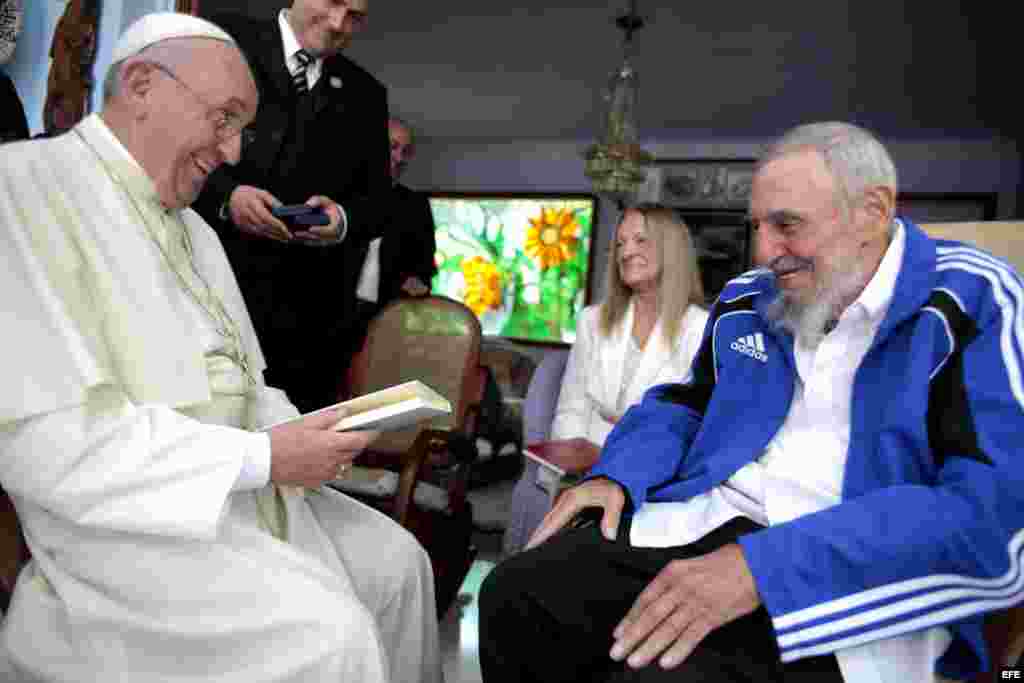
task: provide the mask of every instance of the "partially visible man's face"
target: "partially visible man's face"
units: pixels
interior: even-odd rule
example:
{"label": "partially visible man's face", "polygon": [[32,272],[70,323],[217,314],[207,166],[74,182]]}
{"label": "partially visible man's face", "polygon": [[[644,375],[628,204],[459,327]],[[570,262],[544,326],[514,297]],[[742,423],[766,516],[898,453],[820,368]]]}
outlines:
{"label": "partially visible man's face", "polygon": [[300,45],[316,57],[326,57],[339,53],[349,45],[354,35],[364,29],[368,19],[368,0],[294,0],[289,13],[289,21]]}
{"label": "partially visible man's face", "polygon": [[789,154],[772,161],[761,168],[753,180],[749,216],[755,228],[755,259],[758,265],[771,268],[775,272],[780,289],[784,295],[794,300],[808,303],[833,270],[836,258],[844,253],[854,237],[836,201],[837,184],[817,151],[808,149]]}
{"label": "partially visible man's face", "polygon": [[[258,93],[249,68],[236,48],[222,41],[204,40],[187,62],[172,69],[179,82],[165,72],[153,69],[154,101],[146,123],[151,129],[147,137],[156,148],[157,168],[147,169],[153,178],[162,202],[167,208],[181,208],[189,205],[197,198],[211,173],[223,163],[237,163],[241,155],[241,138],[237,131],[254,118],[258,102]],[[234,134],[227,138],[217,127],[225,121],[231,122],[229,128]]]}
{"label": "partially visible man's face", "polygon": [[400,176],[413,156],[414,151],[412,137],[410,131],[399,122],[392,120],[389,124],[390,152],[390,174],[393,181],[397,182]]}
{"label": "partially visible man's face", "polygon": [[808,149],[791,153],[767,163],[754,177],[750,205],[750,218],[755,228],[755,262],[775,272],[781,296],[782,316],[797,327],[820,327],[839,311],[834,310],[866,284],[864,264],[860,262],[858,233],[837,204],[837,185],[818,151]]}

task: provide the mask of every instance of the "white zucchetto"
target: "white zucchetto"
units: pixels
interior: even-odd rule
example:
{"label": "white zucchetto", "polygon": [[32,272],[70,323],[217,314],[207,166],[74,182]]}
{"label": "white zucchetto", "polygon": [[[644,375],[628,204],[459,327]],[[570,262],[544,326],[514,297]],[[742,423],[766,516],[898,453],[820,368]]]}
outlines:
{"label": "white zucchetto", "polygon": [[144,16],[135,21],[121,36],[114,48],[112,62],[116,63],[138,54],[147,47],[167,39],[180,38],[208,38],[236,44],[230,35],[213,23],[189,14],[170,12],[155,12]]}

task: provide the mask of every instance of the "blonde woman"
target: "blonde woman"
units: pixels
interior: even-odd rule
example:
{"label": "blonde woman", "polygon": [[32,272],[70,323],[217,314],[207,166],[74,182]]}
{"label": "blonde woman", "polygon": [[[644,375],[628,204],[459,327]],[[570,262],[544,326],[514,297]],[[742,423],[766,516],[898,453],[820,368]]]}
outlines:
{"label": "blonde woman", "polygon": [[700,344],[708,313],[703,307],[704,296],[692,238],[685,223],[670,209],[644,205],[626,210],[619,224],[609,254],[605,301],[582,311],[577,324],[577,337],[569,356],[551,432],[551,439],[583,437],[600,447],[618,419],[630,405],[639,401],[646,390],[657,384],[683,379]]}
{"label": "blonde woman", "polygon": [[[616,230],[606,274],[606,296],[603,303],[585,308],[578,320],[576,341],[569,353],[549,437],[557,440],[581,437],[591,442],[596,453],[619,417],[653,385],[683,379],[700,344],[708,313],[702,308],[703,292],[692,241],[687,226],[669,209],[645,206],[627,210]],[[529,465],[513,492],[508,525],[502,544],[505,556],[521,551],[549,509],[550,498],[536,486],[537,470]]]}

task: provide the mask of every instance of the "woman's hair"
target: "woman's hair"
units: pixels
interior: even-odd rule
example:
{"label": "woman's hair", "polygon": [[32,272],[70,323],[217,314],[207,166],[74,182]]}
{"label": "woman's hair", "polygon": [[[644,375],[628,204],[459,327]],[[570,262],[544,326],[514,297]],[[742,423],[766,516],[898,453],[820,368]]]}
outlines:
{"label": "woman's hair", "polygon": [[[704,305],[704,295],[693,242],[688,227],[674,211],[657,205],[643,204],[625,210],[615,233],[630,211],[639,212],[643,218],[646,233],[660,257],[661,269],[658,281],[658,317],[661,321],[664,338],[670,345],[680,332],[682,318],[690,304]],[[627,311],[632,291],[622,280],[619,268],[617,239],[613,234],[606,271],[606,295],[600,309],[600,333],[607,337]]]}

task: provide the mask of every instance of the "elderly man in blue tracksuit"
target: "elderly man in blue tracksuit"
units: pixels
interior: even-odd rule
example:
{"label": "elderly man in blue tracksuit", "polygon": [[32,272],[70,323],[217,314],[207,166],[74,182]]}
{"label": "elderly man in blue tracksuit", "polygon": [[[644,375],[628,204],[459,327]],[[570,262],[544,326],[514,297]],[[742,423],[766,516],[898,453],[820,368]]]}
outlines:
{"label": "elderly man in blue tracksuit", "polygon": [[1021,561],[1024,542],[1024,283],[1004,261],[963,243],[932,240],[910,221],[893,216],[898,182],[893,163],[878,139],[854,125],[829,123],[797,127],[772,146],[756,167],[749,212],[760,269],[736,278],[725,287],[709,318],[700,352],[683,383],[655,387],[615,426],[589,479],[563,494],[523,553],[503,562],[488,576],[481,594],[481,664],[485,681],[926,681],[937,673],[959,679],[990,666],[981,631],[984,613],[1014,605],[1024,597]]}

